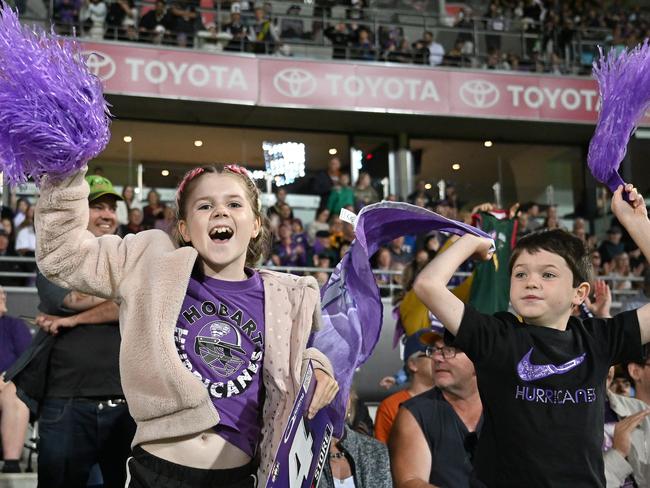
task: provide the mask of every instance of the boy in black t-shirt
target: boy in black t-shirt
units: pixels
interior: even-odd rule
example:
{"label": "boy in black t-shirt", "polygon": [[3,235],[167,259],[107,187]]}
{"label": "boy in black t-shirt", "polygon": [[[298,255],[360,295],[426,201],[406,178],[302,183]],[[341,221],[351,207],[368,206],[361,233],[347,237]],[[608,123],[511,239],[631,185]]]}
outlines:
{"label": "boy in black t-shirt", "polygon": [[[483,314],[460,301],[445,287],[456,268],[473,254],[489,260],[491,241],[467,234],[433,260],[420,274],[414,286],[415,292],[454,337],[447,337],[466,353],[475,364],[479,389],[484,407],[485,422],[474,459],[477,486],[500,487],[605,487],[602,451],[604,414],[605,380],[610,365],[639,358],[642,353],[642,345],[650,340],[650,306],[619,314],[611,319],[579,319],[571,316],[572,309],[583,302],[589,293],[591,273],[590,258],[581,240],[564,231],[552,230],[532,234],[520,239],[511,257],[510,302],[521,319],[509,313]],[[630,205],[622,199],[622,186],[613,195],[612,210],[629,232],[646,257],[650,257],[650,226],[644,200],[630,184],[624,189],[630,193]]]}

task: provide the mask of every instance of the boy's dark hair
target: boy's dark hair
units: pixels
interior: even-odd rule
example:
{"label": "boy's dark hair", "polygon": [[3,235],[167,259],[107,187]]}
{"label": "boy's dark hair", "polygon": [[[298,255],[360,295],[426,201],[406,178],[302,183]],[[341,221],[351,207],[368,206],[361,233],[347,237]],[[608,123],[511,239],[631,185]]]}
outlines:
{"label": "boy's dark hair", "polygon": [[558,255],[564,259],[571,271],[573,276],[573,287],[577,287],[580,283],[587,282],[591,282],[593,271],[589,253],[583,241],[576,236],[562,229],[553,229],[551,230],[543,230],[531,233],[521,238],[517,243],[511,255],[509,265],[509,273],[512,274],[512,270],[517,259],[523,251],[533,254],[542,250],[550,252]]}
{"label": "boy's dark hair", "polygon": [[646,343],[642,348],[642,357],[634,361],[630,361],[622,364],[621,368],[625,376],[631,383],[632,387],[636,387],[635,382],[629,372],[628,364],[636,364],[642,367],[647,364],[648,360],[650,360],[650,343]]}

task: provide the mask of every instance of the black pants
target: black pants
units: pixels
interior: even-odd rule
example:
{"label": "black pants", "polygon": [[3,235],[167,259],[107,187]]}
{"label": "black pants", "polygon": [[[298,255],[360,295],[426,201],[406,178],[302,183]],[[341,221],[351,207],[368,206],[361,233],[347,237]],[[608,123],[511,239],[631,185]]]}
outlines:
{"label": "black pants", "polygon": [[239,468],[227,469],[200,469],[183,466],[159,458],[148,453],[138,446],[133,449],[133,456],[127,460],[127,482],[124,488],[256,488],[255,466],[253,462]]}

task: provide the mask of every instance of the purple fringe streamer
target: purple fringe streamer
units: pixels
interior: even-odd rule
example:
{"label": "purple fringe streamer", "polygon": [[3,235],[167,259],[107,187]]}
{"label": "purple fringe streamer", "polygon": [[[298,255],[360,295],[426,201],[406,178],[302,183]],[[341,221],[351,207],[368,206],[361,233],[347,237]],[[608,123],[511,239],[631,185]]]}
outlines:
{"label": "purple fringe streamer", "polygon": [[605,56],[601,48],[599,60],[594,62],[593,75],[598,82],[601,100],[599,119],[589,147],[588,156],[588,164],[594,178],[607,185],[612,192],[624,183],[617,171],[625,156],[629,139],[641,119],[650,105],[650,48],[647,40],[630,51],[625,51],[619,54],[612,50]]}
{"label": "purple fringe streamer", "polygon": [[107,104],[103,97],[101,81],[87,70],[76,43],[59,37],[55,34],[21,25],[15,12],[2,1],[0,7],[0,168],[9,184],[17,184],[31,177],[38,183],[44,175],[59,179],[74,173],[83,167],[106,147],[110,137],[109,127],[110,115]]}

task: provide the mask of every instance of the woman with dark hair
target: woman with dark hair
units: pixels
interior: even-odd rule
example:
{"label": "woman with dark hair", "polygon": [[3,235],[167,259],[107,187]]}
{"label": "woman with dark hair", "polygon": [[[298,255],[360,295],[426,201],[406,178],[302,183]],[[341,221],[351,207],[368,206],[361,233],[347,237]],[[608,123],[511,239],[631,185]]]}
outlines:
{"label": "woman with dark hair", "polygon": [[380,199],[378,194],[372,185],[369,173],[365,172],[361,172],[355,185],[354,192],[357,208],[359,209],[367,205],[378,202]]}
{"label": "woman with dark hair", "polygon": [[15,214],[13,218],[13,223],[14,229],[21,225],[24,219],[27,212],[31,205],[29,201],[25,198],[19,198],[17,201]]}
{"label": "woman with dark hair", "polygon": [[30,207],[26,210],[24,221],[17,227],[15,246],[16,252],[21,255],[34,256],[36,242],[36,238],[34,224],[34,207]]}
{"label": "woman with dark hair", "polygon": [[329,232],[329,223],[330,213],[329,209],[325,208],[321,208],[317,211],[315,220],[309,223],[306,228],[308,240],[310,245],[313,246],[315,241],[317,232],[320,231],[325,231]]}
{"label": "woman with dark hair", "polygon": [[156,220],[164,218],[164,214],[165,204],[161,202],[160,195],[154,188],[148,192],[147,198],[148,204],[143,209],[144,219],[143,223],[146,229],[150,229],[155,228]]}
{"label": "woman with dark hair", "polygon": [[121,193],[123,200],[118,200],[116,212],[119,224],[124,224],[128,223],[128,213],[133,208],[138,208],[142,210],[142,205],[138,198],[137,200],[134,187],[130,185],[125,185]]}

